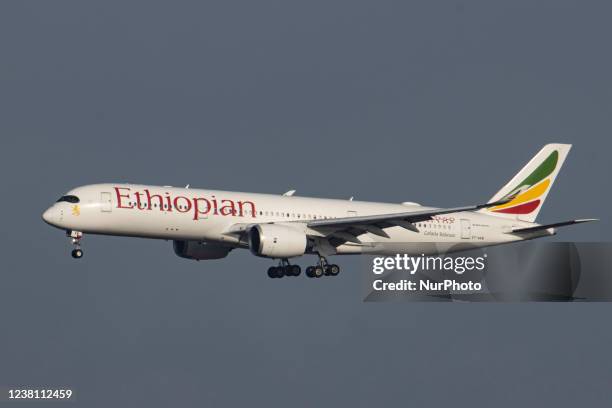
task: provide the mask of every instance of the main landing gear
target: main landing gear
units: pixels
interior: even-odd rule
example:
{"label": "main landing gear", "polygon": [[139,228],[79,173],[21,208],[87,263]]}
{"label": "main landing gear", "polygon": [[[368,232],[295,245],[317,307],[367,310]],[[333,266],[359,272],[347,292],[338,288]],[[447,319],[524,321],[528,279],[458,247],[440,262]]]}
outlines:
{"label": "main landing gear", "polygon": [[83,251],[80,246],[80,241],[83,236],[83,233],[78,231],[67,231],[67,236],[71,238],[71,242],[74,247],[74,248],[71,253],[71,256],[76,259],[79,259],[83,257]]}
{"label": "main landing gear", "polygon": [[287,259],[282,259],[277,267],[272,266],[268,270],[268,276],[271,278],[281,278],[285,276],[299,276],[301,273],[301,269],[299,265],[291,265]]}
{"label": "main landing gear", "polygon": [[340,267],[335,264],[329,264],[326,258],[320,255],[319,256],[319,262],[317,265],[306,267],[306,275],[311,278],[319,278],[323,276],[337,276],[340,271]]}
{"label": "main landing gear", "polygon": [[[323,276],[337,276],[340,271],[340,267],[335,264],[329,264],[324,256],[320,256],[318,265],[312,266],[308,266],[306,269],[306,275],[311,278],[319,278]],[[301,273],[301,269],[299,265],[291,265],[287,259],[282,259],[279,264],[279,266],[273,266],[268,269],[268,276],[271,278],[280,278],[286,276],[299,276]]]}

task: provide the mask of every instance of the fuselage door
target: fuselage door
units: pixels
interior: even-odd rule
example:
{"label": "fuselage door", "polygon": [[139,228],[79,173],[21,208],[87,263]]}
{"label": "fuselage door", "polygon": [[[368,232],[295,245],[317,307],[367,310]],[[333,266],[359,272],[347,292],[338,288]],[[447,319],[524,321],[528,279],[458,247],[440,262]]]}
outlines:
{"label": "fuselage door", "polygon": [[355,217],[357,216],[357,212],[356,211],[352,211],[351,210],[347,211],[347,217]]}
{"label": "fuselage door", "polygon": [[471,237],[471,223],[469,219],[462,219],[460,220],[461,230],[461,238],[464,239],[470,239]]}
{"label": "fuselage door", "polygon": [[100,207],[102,212],[111,212],[112,210],[112,204],[111,193],[109,192],[101,192],[101,207]]}

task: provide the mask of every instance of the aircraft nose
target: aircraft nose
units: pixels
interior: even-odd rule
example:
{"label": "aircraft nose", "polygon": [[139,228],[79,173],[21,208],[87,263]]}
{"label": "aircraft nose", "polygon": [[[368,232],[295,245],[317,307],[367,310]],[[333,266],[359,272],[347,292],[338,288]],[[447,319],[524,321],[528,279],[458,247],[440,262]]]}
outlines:
{"label": "aircraft nose", "polygon": [[58,215],[57,210],[56,208],[50,207],[42,214],[42,217],[45,222],[51,225],[53,225],[57,223],[59,219]]}

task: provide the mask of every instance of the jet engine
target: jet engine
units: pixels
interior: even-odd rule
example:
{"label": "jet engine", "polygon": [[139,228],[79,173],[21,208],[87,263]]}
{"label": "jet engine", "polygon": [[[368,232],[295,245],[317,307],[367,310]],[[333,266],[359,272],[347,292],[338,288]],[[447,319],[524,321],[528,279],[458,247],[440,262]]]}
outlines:
{"label": "jet engine", "polygon": [[303,255],[306,252],[307,242],[306,234],[302,231],[287,226],[271,224],[260,224],[252,227],[249,231],[249,249],[254,255],[272,258],[289,258]]}
{"label": "jet engine", "polygon": [[218,259],[226,257],[231,249],[231,247],[213,243],[197,241],[178,241],[174,240],[173,245],[174,251],[179,257],[196,260],[201,260]]}

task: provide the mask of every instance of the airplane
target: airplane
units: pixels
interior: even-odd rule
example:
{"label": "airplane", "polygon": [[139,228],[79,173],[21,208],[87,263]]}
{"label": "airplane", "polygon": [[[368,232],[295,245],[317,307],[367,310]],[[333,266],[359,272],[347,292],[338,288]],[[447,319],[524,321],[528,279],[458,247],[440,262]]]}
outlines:
{"label": "airplane", "polygon": [[597,219],[578,219],[542,225],[534,222],[571,148],[570,144],[547,144],[506,184],[487,203],[453,208],[426,207],[409,201],[398,204],[347,200],[298,197],[293,189],[282,195],[264,194],[185,188],[117,183],[94,184],[78,187],[67,192],[41,215],[45,222],[66,232],[74,247],[72,258],[82,258],[81,240],[85,234],[95,234],[172,240],[174,252],[181,257],[196,260],[224,259],[232,250],[239,248],[248,249],[256,256],[278,260],[278,266],[268,268],[268,277],[300,276],[301,267],[288,261],[306,254],[318,255],[318,263],[306,268],[307,277],[337,276],[340,271],[340,266],[328,262],[328,256],[351,254],[384,254],[390,251],[432,255],[467,247],[483,247],[510,243],[554,235],[558,227],[593,221]]}

